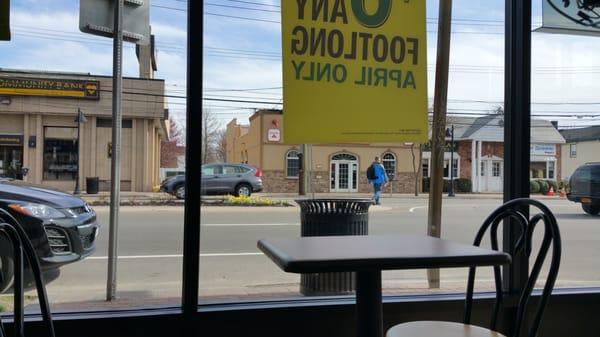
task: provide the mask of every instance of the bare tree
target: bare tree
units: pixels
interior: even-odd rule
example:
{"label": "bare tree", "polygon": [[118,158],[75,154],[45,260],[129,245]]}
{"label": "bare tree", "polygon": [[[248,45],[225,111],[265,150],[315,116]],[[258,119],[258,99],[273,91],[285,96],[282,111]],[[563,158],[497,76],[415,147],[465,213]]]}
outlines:
{"label": "bare tree", "polygon": [[160,150],[161,154],[160,159],[162,168],[174,168],[178,166],[177,159],[179,156],[184,155],[184,147],[185,141],[183,129],[175,120],[170,117],[169,120],[169,139],[161,141],[161,146]]}
{"label": "bare tree", "polygon": [[492,114],[495,114],[504,115],[504,109],[502,105],[496,105],[492,110]]}
{"label": "bare tree", "polygon": [[169,119],[169,141],[173,141],[177,143],[176,144],[180,145],[184,145],[185,143],[185,131],[183,127],[174,119],[170,116]]}
{"label": "bare tree", "polygon": [[219,141],[219,132],[220,126],[216,117],[209,108],[203,109],[202,124],[202,163],[204,164],[216,161],[215,149]]}
{"label": "bare tree", "polygon": [[215,150],[215,157],[218,161],[225,162],[227,161],[226,148],[227,148],[226,129],[220,129],[217,133],[217,141],[215,145],[214,152]]}
{"label": "bare tree", "polygon": [[423,148],[422,144],[418,144],[419,156],[418,164],[417,164],[415,152],[415,148],[416,144],[412,143],[411,144],[411,148],[412,162],[415,182],[414,185],[414,195],[417,196],[419,195],[419,181],[421,177],[422,160],[423,152]]}

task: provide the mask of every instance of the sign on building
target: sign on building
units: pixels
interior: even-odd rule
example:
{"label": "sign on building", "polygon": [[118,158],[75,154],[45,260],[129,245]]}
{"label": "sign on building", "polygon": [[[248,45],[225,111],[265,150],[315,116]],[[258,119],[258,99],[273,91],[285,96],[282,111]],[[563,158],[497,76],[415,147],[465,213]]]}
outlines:
{"label": "sign on building", "polygon": [[[81,31],[83,32],[106,37],[113,37],[114,25],[114,13],[116,0],[80,0],[80,21],[79,26]],[[149,20],[150,0],[124,0],[123,15],[123,40],[142,45],[146,45],[150,43],[150,29]]]}
{"label": "sign on building", "polygon": [[16,77],[0,77],[0,95],[42,96],[49,97],[71,98],[100,99],[100,85],[99,81],[72,80],[66,79],[32,78]]}
{"label": "sign on building", "polygon": [[542,32],[564,34],[587,35],[600,35],[600,0],[572,0],[568,1],[562,0],[542,0],[542,16],[543,22],[542,26],[535,31]]}
{"label": "sign on building", "polygon": [[22,146],[23,144],[23,136],[21,135],[1,134],[0,135],[0,145],[5,146]]}
{"label": "sign on building", "polygon": [[283,94],[284,142],[290,143],[383,142],[426,142],[428,137],[427,108],[427,77],[425,1],[406,1],[382,0],[374,1],[352,0],[299,0],[295,1],[282,1]]}
{"label": "sign on building", "polygon": [[533,155],[556,155],[556,145],[554,144],[530,144],[530,154]]}

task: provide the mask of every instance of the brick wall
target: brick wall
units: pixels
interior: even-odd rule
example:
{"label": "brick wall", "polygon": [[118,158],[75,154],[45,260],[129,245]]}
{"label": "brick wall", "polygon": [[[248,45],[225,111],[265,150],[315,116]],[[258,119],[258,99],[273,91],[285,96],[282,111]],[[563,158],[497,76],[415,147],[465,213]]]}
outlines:
{"label": "brick wall", "polygon": [[[290,178],[285,177],[284,171],[264,171],[262,176],[264,192],[273,193],[294,193],[298,191],[298,179]],[[396,180],[392,182],[394,193],[414,193],[414,173],[410,172],[399,173]],[[313,171],[311,185],[315,193],[326,193],[330,192],[330,176],[328,171]],[[372,192],[372,185],[368,184],[365,171],[359,174],[358,193],[368,193]],[[385,188],[385,192],[390,192],[390,186]],[[309,186],[307,190],[311,188]]]}
{"label": "brick wall", "polygon": [[473,143],[470,141],[458,142],[458,153],[460,157],[460,172],[459,174],[460,178],[464,178],[471,179],[472,165],[471,153]]}

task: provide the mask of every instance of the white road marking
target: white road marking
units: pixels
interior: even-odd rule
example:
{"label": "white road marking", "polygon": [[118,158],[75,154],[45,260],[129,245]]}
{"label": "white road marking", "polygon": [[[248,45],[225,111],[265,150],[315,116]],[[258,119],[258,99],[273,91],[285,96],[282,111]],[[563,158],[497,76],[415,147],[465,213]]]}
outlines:
{"label": "white road marking", "polygon": [[[199,257],[220,257],[241,256],[255,256],[264,255],[263,253],[257,252],[247,252],[245,253],[201,253]],[[181,254],[171,254],[167,255],[143,255],[123,256],[119,256],[118,259],[142,259],[165,258],[181,258],[184,256]],[[109,256],[94,256],[86,258],[86,260],[107,260]]]}
{"label": "white road marking", "polygon": [[201,223],[201,226],[206,227],[230,227],[251,226],[300,226],[300,224],[298,223],[242,223],[234,224],[236,223],[228,224],[205,224]]}
{"label": "white road marking", "polygon": [[414,213],[415,213],[416,208],[417,209],[426,208],[426,206],[415,206],[417,207],[413,207],[409,209],[409,212]]}

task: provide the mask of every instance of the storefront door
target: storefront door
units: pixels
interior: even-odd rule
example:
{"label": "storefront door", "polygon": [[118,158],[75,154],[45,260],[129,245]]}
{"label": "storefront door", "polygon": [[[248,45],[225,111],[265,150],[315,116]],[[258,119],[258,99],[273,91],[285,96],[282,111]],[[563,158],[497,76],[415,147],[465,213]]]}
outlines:
{"label": "storefront door", "polygon": [[332,192],[357,192],[358,172],[358,162],[355,156],[343,154],[345,155],[337,155],[332,158],[331,165],[331,185],[330,187]]}
{"label": "storefront door", "polygon": [[0,177],[18,178],[22,180],[22,175],[21,171],[23,154],[22,147],[18,146],[4,146],[0,145]]}
{"label": "storefront door", "polygon": [[503,192],[503,160],[489,160],[483,161],[482,169],[486,170],[482,178],[485,180],[484,184],[486,192]]}

